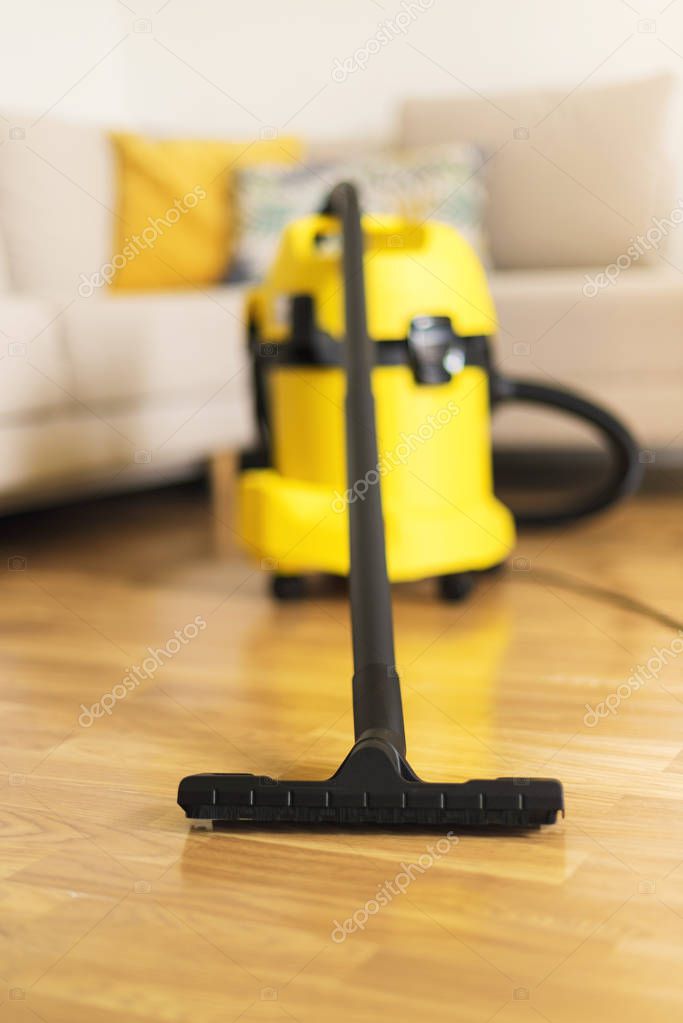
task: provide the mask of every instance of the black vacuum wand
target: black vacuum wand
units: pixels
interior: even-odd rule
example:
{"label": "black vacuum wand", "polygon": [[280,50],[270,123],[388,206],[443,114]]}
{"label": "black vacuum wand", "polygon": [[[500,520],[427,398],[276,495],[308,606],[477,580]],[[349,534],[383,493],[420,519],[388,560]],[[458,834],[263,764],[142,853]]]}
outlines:
{"label": "black vacuum wand", "polygon": [[[563,812],[562,785],[550,779],[503,778],[452,783],[427,783],[418,778],[405,759],[406,749],[400,686],[395,664],[391,599],[387,568],[380,486],[378,482],[368,487],[364,500],[349,504],[351,610],[354,660],[353,697],[355,744],[332,778],[321,781],[284,780],[250,774],[197,774],[181,780],[177,800],[189,818],[233,824],[293,823],[306,825],[473,826],[499,825],[526,828],[554,823],[558,812]],[[347,473],[349,487],[376,474],[378,460],[374,402],[371,387],[372,346],[367,334],[361,215],[355,186],[342,182],[329,196],[325,211],[338,216],[342,224],[345,301],[347,376],[346,413]]]}

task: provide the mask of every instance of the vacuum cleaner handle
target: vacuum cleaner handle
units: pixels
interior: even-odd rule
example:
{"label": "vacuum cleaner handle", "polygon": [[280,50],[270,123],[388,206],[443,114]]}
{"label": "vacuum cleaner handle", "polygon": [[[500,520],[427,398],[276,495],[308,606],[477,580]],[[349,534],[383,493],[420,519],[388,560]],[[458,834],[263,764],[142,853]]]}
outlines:
{"label": "vacuum cleaner handle", "polygon": [[566,412],[595,426],[606,440],[612,462],[612,471],[606,483],[589,496],[555,512],[524,512],[514,515],[519,524],[542,527],[560,524],[597,513],[637,489],[642,479],[642,467],[639,461],[639,450],[634,438],[622,423],[605,410],[579,395],[568,390],[539,384],[535,381],[511,378],[496,373],[492,380],[492,402],[494,406],[504,402],[517,402],[543,405]]}
{"label": "vacuum cleaner handle", "polygon": [[387,567],[379,472],[374,400],[371,385],[371,370],[375,356],[367,331],[363,254],[363,234],[357,189],[351,183],[339,183],[329,195],[324,211],[338,216],[342,225],[345,316],[346,391],[345,411],[348,489],[355,495],[357,482],[363,478],[368,484],[364,497],[349,502],[350,594],[354,663],[353,692],[355,739],[380,738],[389,742],[404,757],[406,747],[399,678],[395,666],[392,607]]}

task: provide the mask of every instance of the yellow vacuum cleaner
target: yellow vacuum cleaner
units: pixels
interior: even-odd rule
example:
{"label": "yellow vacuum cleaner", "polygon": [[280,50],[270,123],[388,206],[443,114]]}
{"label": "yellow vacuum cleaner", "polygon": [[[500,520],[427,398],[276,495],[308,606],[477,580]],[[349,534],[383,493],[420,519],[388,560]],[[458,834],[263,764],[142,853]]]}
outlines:
{"label": "yellow vacuum cleaner", "polygon": [[306,593],[306,576],[316,573],[349,575],[348,512],[350,503],[364,501],[369,490],[381,479],[389,579],[395,582],[437,577],[442,598],[459,601],[469,592],[476,574],[503,564],[516,543],[513,513],[494,496],[490,424],[491,408],[504,400],[547,404],[589,421],[605,436],[612,455],[612,471],[596,493],[551,516],[540,512],[525,515],[522,521],[540,525],[560,522],[596,512],[637,487],[641,475],[636,445],[627,430],[604,410],[567,391],[504,377],[492,363],[491,340],[496,330],[496,316],[483,267],[469,244],[452,227],[433,221],[421,223],[394,216],[367,214],[362,218],[368,333],[373,345],[372,385],[376,408],[379,460],[369,473],[349,484],[346,478],[344,407],[345,381],[345,314],[340,221],[329,209],[288,225],[269,273],[248,297],[249,344],[252,355],[260,447],[246,462],[239,489],[239,532],[252,554],[273,571],[273,594],[280,599],[298,598]]}
{"label": "yellow vacuum cleaner", "polygon": [[483,827],[533,829],[556,823],[558,813],[565,814],[562,784],[554,779],[511,778],[473,779],[462,783],[421,781],[406,758],[406,743],[400,682],[395,662],[392,605],[386,560],[380,480],[372,475],[379,463],[374,402],[371,384],[372,343],[367,332],[363,263],[363,237],[358,197],[352,184],[339,184],[328,199],[342,223],[345,306],[345,428],[347,456],[347,485],[352,489],[358,480],[373,478],[363,499],[348,504],[351,626],[354,672],[351,682],[355,741],[338,769],[325,780],[286,779],[243,773],[202,773],[184,777],[178,787],[178,802],[188,817],[219,828],[291,825],[302,827],[333,826],[347,828],[378,826],[385,828]]}

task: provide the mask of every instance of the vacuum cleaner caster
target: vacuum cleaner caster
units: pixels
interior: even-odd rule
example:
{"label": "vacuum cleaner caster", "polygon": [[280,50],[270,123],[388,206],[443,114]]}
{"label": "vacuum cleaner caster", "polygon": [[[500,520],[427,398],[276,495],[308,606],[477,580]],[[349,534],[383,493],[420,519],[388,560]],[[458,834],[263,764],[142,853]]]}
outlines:
{"label": "vacuum cleaner caster", "polygon": [[306,582],[304,577],[295,575],[274,575],[271,580],[271,592],[273,597],[280,601],[296,601],[304,599],[306,595]]}
{"label": "vacuum cleaner caster", "polygon": [[460,602],[467,598],[473,589],[475,581],[473,573],[467,572],[461,573],[452,573],[438,577],[438,581],[439,595],[442,600],[448,602]]}

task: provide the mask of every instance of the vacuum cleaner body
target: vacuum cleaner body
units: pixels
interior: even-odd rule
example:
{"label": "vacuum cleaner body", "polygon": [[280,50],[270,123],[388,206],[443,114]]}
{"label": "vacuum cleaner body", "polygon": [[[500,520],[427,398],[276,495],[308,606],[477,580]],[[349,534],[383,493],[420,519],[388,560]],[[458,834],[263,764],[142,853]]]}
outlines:
{"label": "vacuum cleaner body", "polygon": [[493,495],[491,455],[488,339],[496,330],[495,313],[484,270],[470,245],[451,227],[435,222],[421,224],[398,217],[363,216],[364,266],[369,337],[373,343],[372,387],[375,399],[379,461],[369,476],[347,485],[344,414],[344,298],[339,220],[323,214],[301,218],[285,230],[276,259],[262,284],[249,295],[248,310],[264,464],[241,474],[239,530],[253,554],[270,561],[277,576],[290,577],[319,572],[348,575],[348,506],[365,500],[368,488],[381,479],[390,581],[405,581],[434,576],[464,578],[466,573],[492,568],[505,560],[515,543],[512,513]]}

